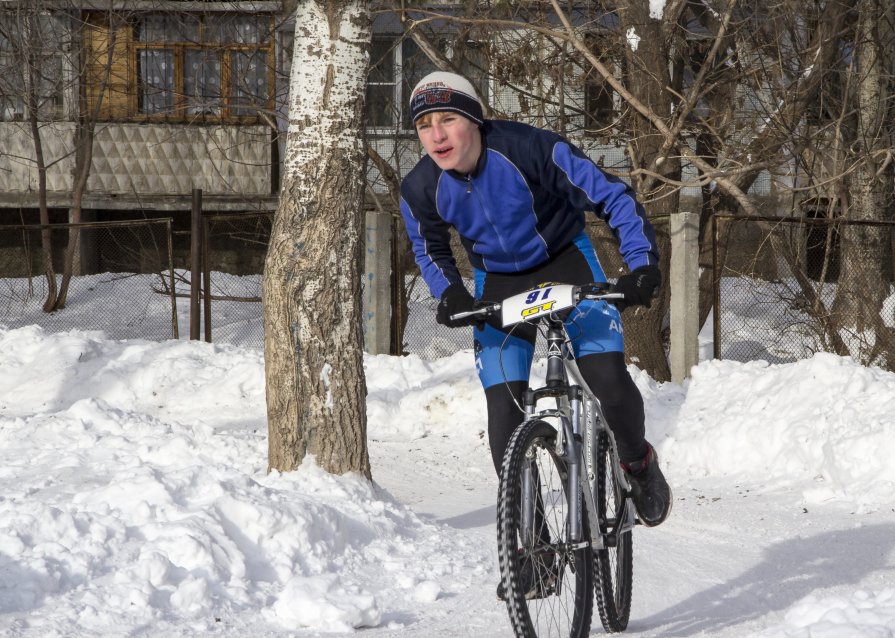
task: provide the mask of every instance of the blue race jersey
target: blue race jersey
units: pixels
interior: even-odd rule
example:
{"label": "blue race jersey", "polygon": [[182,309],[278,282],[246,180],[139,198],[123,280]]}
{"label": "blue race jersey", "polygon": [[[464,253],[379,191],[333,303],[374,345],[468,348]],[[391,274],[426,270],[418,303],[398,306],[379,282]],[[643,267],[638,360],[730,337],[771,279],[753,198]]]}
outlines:
{"label": "blue race jersey", "polygon": [[483,152],[474,171],[468,175],[440,169],[430,157],[424,156],[402,182],[400,207],[418,264],[433,296],[439,299],[449,284],[462,282],[450,248],[449,225],[456,229],[473,267],[485,272],[510,273],[525,271],[538,266],[570,244],[584,230],[584,211],[590,210],[606,222],[619,240],[621,255],[630,269],[658,263],[659,255],[653,230],[630,186],[604,172],[580,150],[559,135],[521,123],[487,120],[482,126]]}

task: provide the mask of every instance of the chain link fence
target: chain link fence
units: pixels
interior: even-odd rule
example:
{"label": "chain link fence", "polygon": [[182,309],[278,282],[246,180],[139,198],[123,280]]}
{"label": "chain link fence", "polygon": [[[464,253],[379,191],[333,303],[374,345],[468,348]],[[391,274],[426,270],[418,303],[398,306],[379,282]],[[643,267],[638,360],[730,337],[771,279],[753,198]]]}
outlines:
{"label": "chain link fence", "polygon": [[[834,219],[715,216],[712,229],[714,357],[746,361],[792,362],[822,350],[851,355],[863,363],[887,364],[895,354],[895,289],[892,285],[893,222],[862,222]],[[101,330],[114,339],[140,338],[158,340],[179,337],[176,298],[189,295],[189,271],[174,268],[170,219],[79,224],[0,226],[0,322],[11,329],[35,323],[52,332],[74,329]],[[203,301],[207,327],[214,326],[213,341],[262,349],[261,278],[273,220],[272,212],[204,215]],[[436,304],[420,276],[402,236],[395,234],[396,257],[407,305],[406,320],[398,350],[433,359],[473,347],[470,329],[451,330],[434,322]],[[587,228],[609,280],[618,276],[623,268],[616,241],[603,223],[593,222]],[[76,235],[78,240],[63,308],[50,312],[43,311],[51,292],[45,272],[44,245],[51,248],[57,294],[62,287],[68,245]],[[471,290],[473,281],[461,247],[454,249]],[[839,286],[845,277],[860,280],[861,288]],[[663,219],[653,220],[658,235],[668,234]],[[848,246],[862,248],[849,258]],[[180,311],[183,315],[189,305],[182,299]],[[877,246],[875,256],[868,253],[867,246]]]}
{"label": "chain link fence", "polygon": [[[472,330],[468,328],[450,329],[435,322],[437,302],[432,297],[415,264],[402,226],[394,238],[397,248],[406,252],[402,260],[398,260],[398,267],[403,269],[408,312],[407,324],[403,333],[402,352],[417,354],[425,358],[432,358],[450,355],[462,349],[472,348]],[[591,217],[586,225],[586,231],[594,246],[601,265],[608,279],[613,281],[627,269],[620,254],[618,241],[604,222]],[[452,237],[452,247],[458,266],[470,293],[474,293],[472,270],[457,236]],[[650,220],[664,251],[668,249],[668,217],[658,217]],[[625,325],[626,334],[630,340],[635,337],[634,332],[641,326]],[[546,356],[546,346],[539,341],[535,358]],[[667,340],[668,312],[663,321]]]}
{"label": "chain link fence", "polygon": [[274,213],[213,214],[203,215],[203,308],[206,318],[206,339],[255,348],[263,348],[263,336],[261,299],[262,277],[267,248],[270,238]]}
{"label": "chain link fence", "polygon": [[[273,217],[273,213],[203,214],[204,251],[203,294],[206,334],[211,330],[211,341],[263,348],[261,284],[266,248],[269,241]],[[416,266],[401,222],[392,227],[394,284],[403,285],[403,290],[394,291],[392,313],[394,322],[399,325],[405,317],[404,326],[394,325],[393,335],[400,335],[400,345],[393,343],[392,352],[417,354],[425,358],[443,357],[473,347],[471,329],[451,329],[436,323],[435,318],[437,302],[432,297]],[[617,242],[603,222],[596,220],[587,227],[607,276],[613,279],[622,272],[624,264],[619,254]],[[459,240],[455,236],[453,250],[470,293],[474,291],[472,271]],[[667,219],[653,220],[658,234],[667,233]],[[406,301],[406,314],[398,307]],[[186,290],[189,286],[188,279],[184,284]]]}
{"label": "chain link fence", "polygon": [[713,217],[714,357],[744,361],[761,359],[773,363],[793,362],[823,351],[852,356],[864,364],[886,364],[891,358],[891,342],[895,328],[895,293],[892,262],[894,222],[871,222],[840,219],[719,216]]}
{"label": "chain link fence", "polygon": [[[104,222],[77,224],[0,226],[0,323],[12,329],[35,323],[50,333],[75,329],[104,331],[111,338],[160,340],[178,337],[177,314],[170,219],[118,222]],[[47,276],[48,253],[53,275]],[[70,277],[65,277],[66,263],[70,263]],[[65,301],[53,303],[63,293]]]}

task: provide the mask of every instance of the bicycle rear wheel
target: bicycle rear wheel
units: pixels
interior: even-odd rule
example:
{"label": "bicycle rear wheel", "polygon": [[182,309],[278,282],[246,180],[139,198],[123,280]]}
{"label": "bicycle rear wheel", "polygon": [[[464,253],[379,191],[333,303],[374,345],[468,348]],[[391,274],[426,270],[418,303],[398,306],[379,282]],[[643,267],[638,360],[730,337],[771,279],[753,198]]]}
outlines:
{"label": "bicycle rear wheel", "polygon": [[[527,421],[517,428],[510,440],[502,464],[498,501],[497,537],[502,586],[515,635],[527,638],[561,637],[581,638],[589,633],[593,607],[593,564],[590,545],[585,540],[574,545],[569,539],[568,503],[566,478],[568,474],[567,464],[555,452],[556,430],[545,421]],[[582,504],[583,524],[587,530],[586,513]],[[582,499],[580,493],[573,498]]]}
{"label": "bicycle rear wheel", "polygon": [[628,531],[619,534],[616,527],[622,523],[615,518],[619,510],[618,506],[625,496],[613,470],[614,456],[611,451],[607,432],[603,431],[598,435],[597,450],[597,507],[601,528],[607,541],[605,548],[593,551],[596,580],[595,587],[599,613],[603,627],[608,632],[620,632],[626,628],[629,620],[632,592],[632,534]]}

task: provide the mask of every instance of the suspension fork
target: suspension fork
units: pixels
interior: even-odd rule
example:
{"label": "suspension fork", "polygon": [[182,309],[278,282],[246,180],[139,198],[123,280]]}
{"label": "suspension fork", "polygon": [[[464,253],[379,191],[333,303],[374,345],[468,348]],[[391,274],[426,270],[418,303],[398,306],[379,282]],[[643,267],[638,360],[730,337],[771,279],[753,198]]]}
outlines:
{"label": "suspension fork", "polygon": [[523,547],[529,548],[534,545],[535,539],[534,534],[535,520],[536,498],[534,480],[534,467],[535,463],[533,451],[530,449],[526,451],[526,459],[523,467],[521,488],[522,492],[521,499],[521,527],[520,531],[522,544]]}
{"label": "suspension fork", "polygon": [[[582,496],[585,491],[582,487],[582,416],[583,392],[581,386],[568,384],[565,357],[568,345],[562,322],[556,319],[550,323],[547,335],[548,351],[547,355],[546,394],[556,397],[559,422],[554,453],[566,461],[565,491],[569,508],[566,519],[566,537],[570,542],[577,543],[585,536],[582,521]],[[533,454],[529,451],[522,471],[521,520],[521,532],[524,539],[534,539],[538,523],[536,518],[538,478],[536,472]],[[534,414],[537,401],[536,393],[529,388],[524,394],[523,407],[527,420]]]}
{"label": "suspension fork", "polygon": [[[598,518],[598,480],[600,468],[597,468],[598,438],[605,425],[598,402],[589,390],[580,393],[581,399],[578,414],[580,441],[579,447],[580,455],[579,475],[583,485],[581,490],[588,515],[588,532],[593,549],[604,549],[605,543],[601,527],[606,523]],[[564,361],[567,374],[571,381],[578,384],[579,389],[587,387],[574,360],[568,357]],[[621,484],[627,488],[627,481]],[[610,438],[612,433],[607,429]],[[620,466],[617,472],[621,473]]]}
{"label": "suspension fork", "polygon": [[567,538],[574,543],[580,542],[585,535],[582,523],[582,509],[585,505],[582,500],[584,490],[582,483],[582,418],[583,392],[580,385],[569,385],[569,376],[566,369],[566,362],[569,346],[562,322],[558,320],[551,322],[547,335],[548,353],[546,386],[565,390],[557,399],[558,404],[562,401],[567,401],[569,418],[561,418],[556,452],[565,458],[567,463],[566,489],[567,501],[569,506],[567,520]]}
{"label": "suspension fork", "polygon": [[588,394],[584,399],[583,457],[585,466],[583,477],[586,483],[586,487],[583,492],[589,514],[588,521],[589,533],[593,549],[597,550],[605,548],[605,543],[601,527],[605,523],[599,519],[599,510],[597,505],[598,487],[597,447],[599,432],[597,426],[597,413],[598,409],[592,396]]}
{"label": "suspension fork", "polygon": [[[564,487],[568,505],[566,521],[566,539],[575,543],[581,541],[584,536],[581,511],[583,506],[582,499],[583,494],[581,468],[582,454],[579,431],[581,404],[581,389],[574,385],[570,390],[573,395],[570,404],[571,418],[560,417],[561,422],[557,436],[558,440],[557,447],[562,446],[562,451],[554,450],[556,454],[565,460],[567,468]],[[537,502],[539,482],[533,450],[528,450],[522,470],[521,485],[521,532],[524,547],[530,539],[532,546],[538,538]]]}
{"label": "suspension fork", "polygon": [[569,400],[571,416],[571,425],[563,424],[563,428],[571,431],[571,436],[567,437],[566,449],[568,462],[567,493],[569,505],[569,514],[567,518],[569,526],[568,536],[571,541],[577,543],[583,537],[581,512],[582,504],[581,465],[581,415],[582,397],[581,388],[577,386],[571,386]]}
{"label": "suspension fork", "polygon": [[[521,527],[520,531],[523,547],[527,547],[529,543],[533,545],[534,541],[535,513],[536,506],[535,461],[533,450],[529,449],[526,453],[522,470],[521,499]],[[526,421],[532,417],[535,411],[536,405],[535,395],[531,388],[527,388],[523,395],[523,408]]]}

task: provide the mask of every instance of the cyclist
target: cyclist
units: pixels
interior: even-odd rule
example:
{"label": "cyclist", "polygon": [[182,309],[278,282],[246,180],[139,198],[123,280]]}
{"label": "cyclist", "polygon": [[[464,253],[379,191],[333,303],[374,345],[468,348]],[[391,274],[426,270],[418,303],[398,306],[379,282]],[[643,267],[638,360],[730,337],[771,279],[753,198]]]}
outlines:
{"label": "cyclist", "polygon": [[[495,319],[476,326],[475,320],[452,321],[449,316],[474,309],[475,299],[497,301],[547,282],[582,284],[607,281],[584,227],[584,210],[592,210],[606,222],[620,241],[620,252],[631,272],[619,277],[616,288],[626,299],[615,306],[649,305],[661,283],[655,234],[630,186],[600,170],[582,151],[557,134],[521,123],[484,119],[482,105],[470,81],[454,73],[434,72],[421,79],[410,96],[410,111],[425,154],[402,182],[400,207],[417,262],[433,296],[439,300],[436,321],[450,327],[473,326],[476,364],[487,402],[489,439],[493,462],[498,472],[512,431],[524,417],[519,408],[534,355],[535,328],[522,323],[509,336]],[[567,324],[581,375],[600,401],[617,443],[620,458],[632,485],[632,498],[642,523],[653,527],[665,521],[671,506],[671,492],[660,469],[655,449],[645,439],[643,399],[625,367],[620,309],[603,302],[583,302]],[[455,228],[474,268],[475,298],[465,288],[450,248],[449,226]],[[502,346],[502,366],[498,358]]]}

